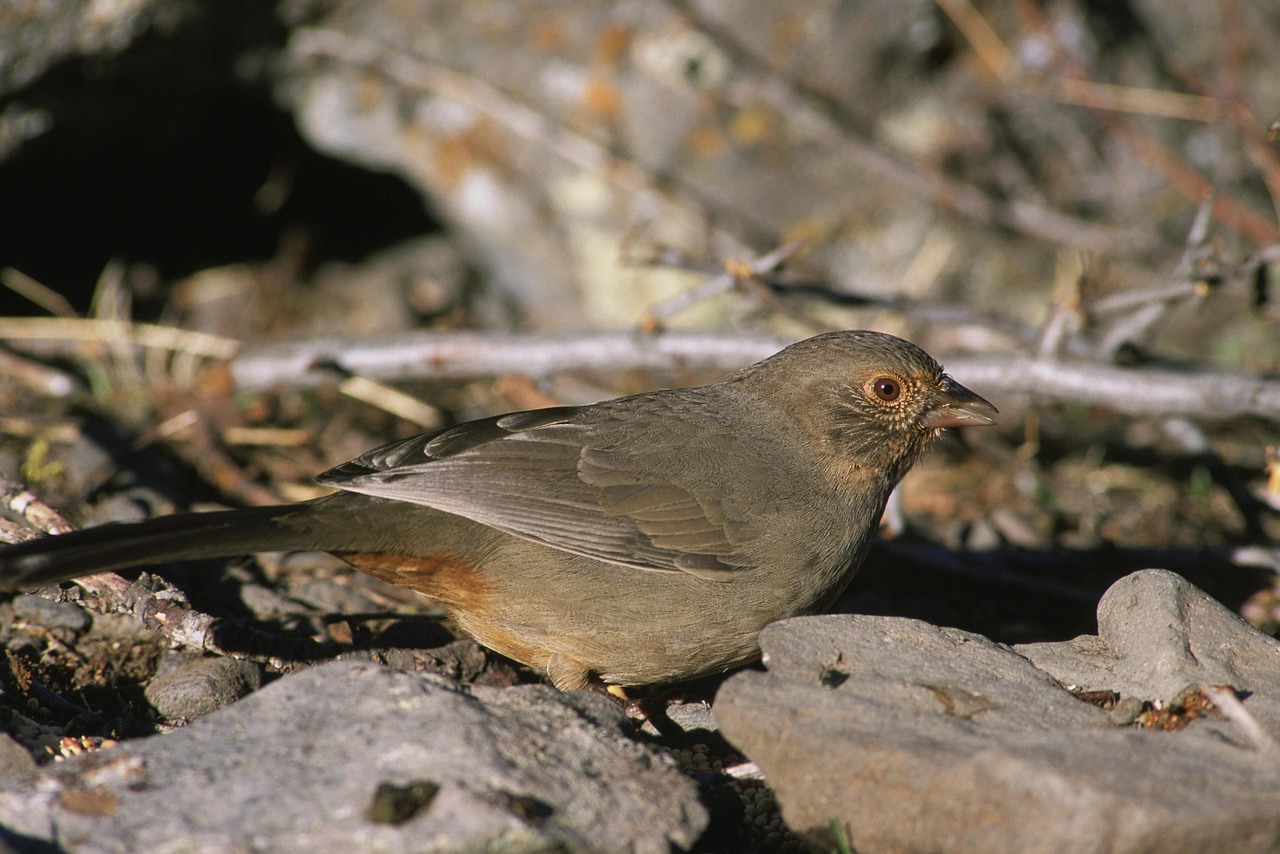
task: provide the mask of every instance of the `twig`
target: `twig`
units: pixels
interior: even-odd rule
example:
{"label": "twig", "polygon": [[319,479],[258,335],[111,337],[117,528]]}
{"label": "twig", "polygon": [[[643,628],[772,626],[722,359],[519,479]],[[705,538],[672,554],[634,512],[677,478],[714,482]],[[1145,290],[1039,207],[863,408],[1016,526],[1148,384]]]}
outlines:
{"label": "twig", "polygon": [[1162,284],[1147,288],[1134,289],[1110,295],[1088,303],[1084,308],[1091,317],[1099,319],[1140,309],[1152,303],[1170,303],[1194,296],[1204,295],[1204,285],[1199,282],[1177,282],[1169,284]]}
{"label": "twig", "polygon": [[623,331],[570,334],[531,334],[459,332],[418,332],[365,340],[334,338],[262,345],[248,345],[230,366],[237,389],[258,390],[275,386],[300,387],[333,386],[352,374],[382,381],[419,379],[462,378],[508,374],[536,378],[572,371],[644,371],[679,372],[703,370],[723,371],[738,368],[774,353],[790,342],[772,337],[706,333],[645,333]]}
{"label": "twig", "polygon": [[747,761],[728,766],[723,769],[723,773],[730,778],[741,780],[747,779],[752,780],[764,780],[764,774],[755,761]]}
{"label": "twig", "polygon": [[297,428],[251,427],[232,426],[223,429],[220,434],[221,441],[229,446],[274,447],[302,447],[312,440],[312,433],[308,430]]}
{"label": "twig", "polygon": [[1237,0],[1219,0],[1219,8],[1222,21],[1222,55],[1220,85],[1227,108],[1227,118],[1241,138],[1246,153],[1266,184],[1270,196],[1273,213],[1280,214],[1280,153],[1262,129],[1263,125],[1245,104],[1244,66],[1250,50],[1248,37],[1249,31],[1244,21],[1241,7]]}
{"label": "twig", "polygon": [[[697,286],[649,310],[641,325],[647,330],[652,331],[660,327],[661,322],[697,303],[741,285],[748,280],[764,276],[774,271],[806,243],[803,239],[790,241],[751,262],[725,260],[723,272],[706,280]],[[671,266],[671,253],[662,253],[660,257],[666,266]]]}
{"label": "twig", "polygon": [[[663,321],[695,304],[734,287],[751,290],[759,300],[773,303],[773,293],[759,283],[759,279],[772,272],[805,245],[805,239],[795,239],[752,261],[724,260],[724,271],[676,297],[650,309],[641,323],[646,332],[653,332],[661,327]],[[776,306],[781,310],[793,314],[787,306]]]}
{"label": "twig", "polygon": [[339,392],[347,396],[383,410],[427,429],[436,429],[445,422],[439,409],[403,392],[362,376],[351,376],[339,383],[338,388]]}
{"label": "twig", "polygon": [[209,483],[234,502],[257,506],[280,503],[281,498],[275,491],[252,480],[241,465],[228,455],[220,443],[211,425],[201,418],[192,424],[190,442],[171,442],[168,447],[189,463]]}
{"label": "twig", "polygon": [[83,385],[77,378],[65,372],[30,360],[0,349],[0,374],[20,382],[38,394],[50,397],[65,397],[81,389]]}
{"label": "twig", "polygon": [[65,297],[42,283],[20,271],[11,267],[0,268],[0,283],[14,292],[24,297],[36,305],[55,315],[62,317],[76,317],[75,309]]}
{"label": "twig", "polygon": [[1200,684],[1199,689],[1234,726],[1256,751],[1270,755],[1280,754],[1280,745],[1272,735],[1268,733],[1238,698],[1234,692],[1225,688]]}
{"label": "twig", "polygon": [[[1091,114],[1098,125],[1128,146],[1149,168],[1156,172],[1177,192],[1196,203],[1212,197],[1212,210],[1215,220],[1238,232],[1256,244],[1265,245],[1280,241],[1280,225],[1230,197],[1216,194],[1214,185],[1199,172],[1147,131],[1135,124],[1125,115],[1094,110]],[[1053,28],[1038,5],[1033,2],[1020,2],[1017,7],[1026,27],[1043,38],[1054,47],[1054,60],[1061,69],[1063,78],[1088,79],[1087,69],[1059,45]],[[1012,76],[1005,81],[1017,86],[1019,82]],[[948,11],[949,2],[942,2],[943,9]]]}
{"label": "twig", "polygon": [[1023,394],[1040,401],[1070,402],[1104,406],[1122,414],[1134,416],[1185,416],[1200,422],[1222,421],[1247,415],[1280,422],[1280,381],[1264,379],[1217,371],[1176,371],[1151,367],[1121,368],[1101,364],[1036,360],[1015,356],[971,356],[948,359],[948,368],[963,382],[991,397],[1000,394]]}
{"label": "twig", "polygon": [[[542,378],[559,373],[583,371],[656,371],[660,372],[729,371],[769,356],[790,342],[767,336],[666,332],[649,335],[623,331],[552,335],[501,333],[419,332],[378,339],[316,339],[303,342],[249,346],[231,364],[232,375],[240,390],[258,390],[275,386],[308,387],[335,385],[352,373],[384,381],[396,381],[506,375]],[[1200,422],[1252,416],[1280,422],[1280,381],[1218,371],[1191,370],[1179,371],[1152,367],[1122,368],[1096,363],[1033,359],[1019,354],[950,357],[945,366],[959,380],[989,396],[1026,395],[1043,402],[1073,402],[1104,406],[1122,414],[1146,416],[1186,416]]]}
{"label": "twig", "polygon": [[1213,97],[1161,90],[1130,87],[1071,78],[1057,78],[1054,97],[1061,102],[1087,108],[1158,117],[1181,119],[1206,123],[1215,121],[1222,112],[1220,101]]}
{"label": "twig", "polygon": [[0,497],[7,509],[17,514],[36,529],[51,534],[60,534],[74,530],[73,526],[58,512],[21,485],[0,476]]}
{"label": "twig", "polygon": [[1177,277],[1185,280],[1154,287],[1127,291],[1095,300],[1085,306],[1087,313],[1095,319],[1144,308],[1151,303],[1159,303],[1167,306],[1188,297],[1207,297],[1208,290],[1200,269],[1202,261],[1206,258],[1212,220],[1212,199],[1205,199],[1199,206],[1187,235],[1184,252],[1177,266]]}
{"label": "twig", "polygon": [[157,576],[145,572],[132,582],[113,572],[76,579],[77,584],[91,596],[79,601],[99,614],[129,614],[140,620],[147,629],[157,632],[175,647],[256,661],[278,666],[282,660],[297,661],[313,660],[332,656],[332,648],[308,639],[279,637],[260,629],[227,619],[219,618],[192,608],[180,590]]}
{"label": "twig", "polygon": [[1036,356],[1041,359],[1048,359],[1059,355],[1062,351],[1065,340],[1068,338],[1069,328],[1078,322],[1078,308],[1073,304],[1057,302],[1051,308],[1049,317],[1041,333],[1036,349]]}
{"label": "twig", "polygon": [[240,343],[233,339],[175,327],[123,321],[70,318],[26,318],[0,317],[0,340],[42,340],[111,343],[123,341],[145,348],[155,348],[190,353],[216,359],[229,359],[239,351]]}

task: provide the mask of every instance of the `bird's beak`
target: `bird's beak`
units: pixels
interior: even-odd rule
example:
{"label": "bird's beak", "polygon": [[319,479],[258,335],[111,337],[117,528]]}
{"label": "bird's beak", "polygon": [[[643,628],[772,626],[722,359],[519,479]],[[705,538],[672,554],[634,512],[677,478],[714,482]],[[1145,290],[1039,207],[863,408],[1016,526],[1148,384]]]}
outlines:
{"label": "bird's beak", "polygon": [[991,403],[953,380],[949,375],[943,375],[943,389],[935,399],[933,407],[924,415],[923,422],[928,428],[943,428],[967,426],[983,426],[995,424],[998,411]]}

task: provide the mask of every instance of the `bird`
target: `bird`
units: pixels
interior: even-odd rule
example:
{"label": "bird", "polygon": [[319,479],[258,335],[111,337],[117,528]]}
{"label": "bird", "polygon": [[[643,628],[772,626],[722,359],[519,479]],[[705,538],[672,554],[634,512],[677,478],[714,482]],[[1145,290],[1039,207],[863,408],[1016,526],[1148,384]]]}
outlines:
{"label": "bird", "polygon": [[813,336],[707,386],[666,389],[583,405],[520,411],[471,421],[377,447],[317,477],[333,494],[300,503],[182,514],[100,526],[0,548],[0,590],[22,589],[110,570],[266,551],[327,551],[377,579],[410,588],[442,604],[457,627],[487,648],[529,666],[563,690],[680,684],[758,660],[758,634],[774,620],[826,611],[842,594],[864,559],[892,490],[934,438],[947,428],[995,424],[997,408],[947,375],[931,356],[906,340],[877,331],[847,330]]}

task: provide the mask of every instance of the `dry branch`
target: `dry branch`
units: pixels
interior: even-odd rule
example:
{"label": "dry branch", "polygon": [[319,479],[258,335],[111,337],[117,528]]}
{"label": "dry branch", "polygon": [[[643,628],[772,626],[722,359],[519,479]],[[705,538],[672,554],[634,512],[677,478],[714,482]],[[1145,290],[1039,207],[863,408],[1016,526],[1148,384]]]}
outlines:
{"label": "dry branch", "polygon": [[1038,401],[1068,402],[1102,406],[1129,416],[1184,416],[1199,421],[1221,421],[1249,415],[1280,423],[1280,380],[1251,377],[1229,372],[1198,370],[1174,370],[1150,367],[1123,368],[1100,364],[1031,359],[1023,356],[996,355],[948,359],[948,368],[965,383],[981,389],[985,395],[1026,395]]}
{"label": "dry branch", "polygon": [[[539,378],[571,371],[729,371],[766,357],[789,342],[768,336],[668,332],[649,335],[626,331],[552,335],[501,333],[416,333],[375,340],[329,339],[246,347],[230,365],[237,387],[250,391],[274,386],[311,387],[336,384],[348,376],[359,375],[382,381],[399,381],[505,375]],[[1132,416],[1184,416],[1199,421],[1219,421],[1248,415],[1280,422],[1280,380],[1257,378],[1228,372],[1147,367],[1123,368],[1097,363],[1032,358],[1021,354],[952,357],[945,360],[948,370],[961,381],[999,402],[1001,396],[1025,395],[1042,402],[1070,402],[1101,406]]]}
{"label": "dry branch", "polygon": [[707,333],[644,333],[623,331],[573,334],[457,333],[420,332],[369,340],[333,338],[246,347],[231,363],[232,375],[238,389],[257,390],[279,385],[297,388],[333,385],[354,374],[381,381],[463,378],[509,374],[538,378],[571,371],[724,371],[738,368],[774,353],[789,342],[771,337]]}

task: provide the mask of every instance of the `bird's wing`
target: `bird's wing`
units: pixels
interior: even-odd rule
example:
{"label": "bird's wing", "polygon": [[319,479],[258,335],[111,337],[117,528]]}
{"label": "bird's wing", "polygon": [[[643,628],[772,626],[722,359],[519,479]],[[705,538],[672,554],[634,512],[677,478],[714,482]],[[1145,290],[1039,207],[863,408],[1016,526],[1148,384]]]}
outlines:
{"label": "bird's wing", "polygon": [[752,564],[745,551],[752,527],[743,523],[759,509],[727,494],[723,486],[725,444],[733,442],[734,425],[709,417],[705,406],[688,406],[687,397],[670,393],[647,409],[643,428],[622,407],[560,408],[516,413],[477,421],[377,448],[320,476],[321,483],[354,492],[430,506],[562,550],[621,565],[653,570],[681,571],[721,580]]}

